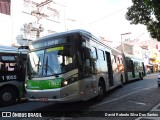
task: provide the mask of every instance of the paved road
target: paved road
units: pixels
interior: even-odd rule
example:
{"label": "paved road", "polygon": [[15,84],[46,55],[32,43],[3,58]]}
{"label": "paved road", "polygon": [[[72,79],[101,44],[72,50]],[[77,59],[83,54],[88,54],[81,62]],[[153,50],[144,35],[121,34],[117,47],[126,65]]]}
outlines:
{"label": "paved road", "polygon": [[[47,103],[27,102],[11,106],[5,107],[0,109],[0,111],[32,111],[36,112],[49,111],[51,116],[53,115],[55,111],[69,111],[71,112],[73,116],[69,117],[66,118],[68,119],[84,119],[89,120],[87,119],[94,120],[98,119],[103,120],[109,119],[122,120],[135,120],[133,119],[141,120],[145,118],[146,119],[145,117],[140,117],[139,113],[140,114],[144,116],[150,114],[146,114],[151,111],[155,111],[155,114],[160,114],[156,112],[160,109],[160,88],[158,88],[157,81],[157,74],[150,74],[145,77],[144,80],[141,80],[124,85],[123,88],[118,88],[108,93],[107,94],[104,100],[98,103],[93,100],[92,100],[85,102],[79,102],[63,104]],[[50,119],[54,120],[63,119],[61,118],[53,118],[50,117],[46,118],[40,118],[43,119]],[[92,117],[78,117],[76,116],[84,116],[88,115]],[[123,116],[121,117],[117,117],[113,116],[117,113],[117,116]],[[155,117],[151,117],[156,119],[160,119],[160,118]],[[98,116],[95,118],[92,116]],[[59,112],[60,114],[63,112]],[[129,114],[129,117],[127,115]],[[132,115],[134,116],[130,117]],[[106,117],[105,115],[106,112]],[[111,117],[108,116],[110,115]]]}

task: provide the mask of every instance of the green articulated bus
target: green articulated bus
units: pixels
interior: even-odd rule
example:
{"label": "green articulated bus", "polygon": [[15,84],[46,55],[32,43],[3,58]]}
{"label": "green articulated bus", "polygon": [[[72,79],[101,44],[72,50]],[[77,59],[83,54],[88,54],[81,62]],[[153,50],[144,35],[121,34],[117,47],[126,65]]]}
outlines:
{"label": "green articulated bus", "polygon": [[57,33],[40,38],[32,42],[29,47],[30,50],[29,55],[27,78],[25,84],[26,96],[29,101],[48,101],[65,102],[82,101],[86,101],[92,98],[94,98],[98,100],[102,100],[106,91],[108,91],[118,86],[122,86],[125,81],[124,73],[123,58],[121,52],[118,51],[101,42],[100,40],[89,32],[84,30],[73,30],[64,32],[60,33]]}
{"label": "green articulated bus", "polygon": [[6,46],[0,46],[0,106],[6,106],[14,104],[17,101],[21,98],[25,96],[24,93],[24,86],[26,71],[26,66],[28,49],[23,49],[14,47]]}
{"label": "green articulated bus", "polygon": [[123,54],[124,58],[123,61],[124,59],[124,67],[126,75],[125,79],[127,83],[128,82],[133,80],[137,80],[138,79],[142,80],[145,75],[146,75],[145,71],[144,60],[136,57],[132,55],[127,54]]}

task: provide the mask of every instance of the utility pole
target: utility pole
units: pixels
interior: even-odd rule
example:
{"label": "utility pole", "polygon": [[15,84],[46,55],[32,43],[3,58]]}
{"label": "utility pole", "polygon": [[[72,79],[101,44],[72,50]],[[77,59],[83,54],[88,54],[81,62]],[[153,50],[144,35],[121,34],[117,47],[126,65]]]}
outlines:
{"label": "utility pole", "polygon": [[[40,9],[44,8],[43,7],[53,1],[51,0],[47,0],[45,1],[40,3],[36,5],[37,10],[32,11],[31,14],[32,15],[36,17],[37,17],[37,25],[39,22],[39,20],[45,17],[49,17],[44,13],[43,12],[42,14]],[[38,39],[40,35],[40,31],[41,33],[43,31],[43,27],[41,25],[37,28],[32,30],[32,31],[36,31],[36,36]]]}

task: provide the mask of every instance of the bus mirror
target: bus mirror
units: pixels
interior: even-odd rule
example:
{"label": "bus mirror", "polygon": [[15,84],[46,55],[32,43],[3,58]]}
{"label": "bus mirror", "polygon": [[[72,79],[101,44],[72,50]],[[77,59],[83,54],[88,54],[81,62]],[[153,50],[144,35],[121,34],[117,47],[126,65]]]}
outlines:
{"label": "bus mirror", "polygon": [[90,59],[90,49],[89,49],[85,47],[83,48],[84,54],[85,59]]}

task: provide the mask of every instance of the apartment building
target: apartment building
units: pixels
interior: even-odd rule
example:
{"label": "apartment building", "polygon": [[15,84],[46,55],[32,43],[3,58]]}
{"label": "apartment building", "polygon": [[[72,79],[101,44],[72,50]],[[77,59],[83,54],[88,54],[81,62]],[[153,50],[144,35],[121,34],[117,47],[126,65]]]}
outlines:
{"label": "apartment building", "polygon": [[15,45],[22,44],[26,44],[26,42],[34,40],[38,37],[40,37],[56,32],[65,31],[65,6],[55,3],[51,0],[15,0],[0,0],[0,15],[1,19],[0,20],[0,24],[1,28],[0,29],[1,34],[0,37],[1,41],[0,44],[10,45],[14,44]]}

